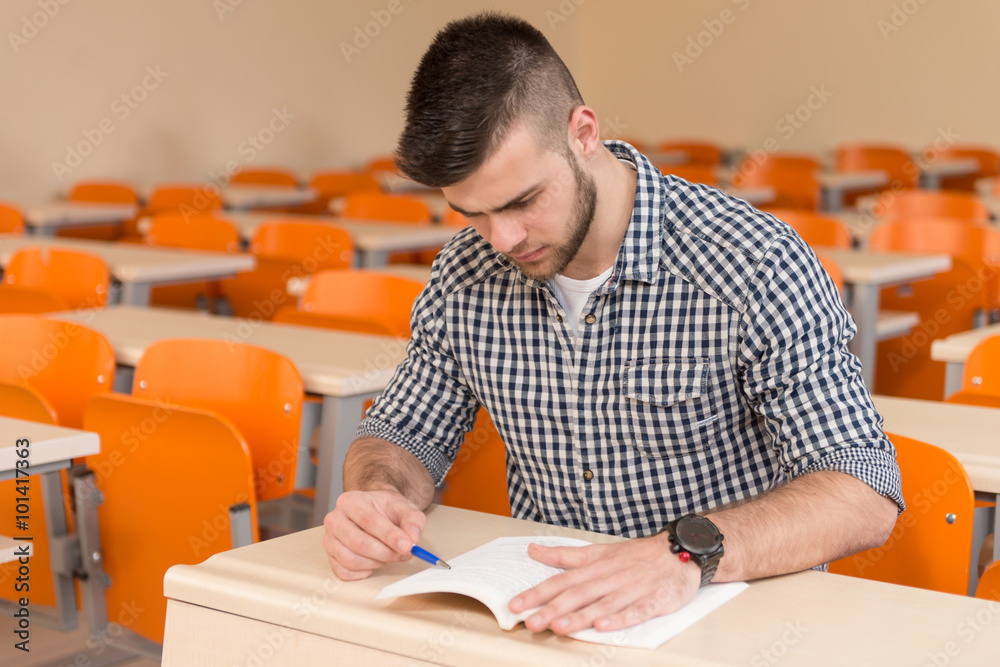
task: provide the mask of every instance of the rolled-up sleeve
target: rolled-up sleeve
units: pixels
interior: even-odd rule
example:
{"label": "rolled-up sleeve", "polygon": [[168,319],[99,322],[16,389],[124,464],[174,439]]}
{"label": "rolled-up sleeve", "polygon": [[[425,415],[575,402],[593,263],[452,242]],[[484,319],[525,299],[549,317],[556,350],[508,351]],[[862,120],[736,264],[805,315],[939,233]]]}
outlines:
{"label": "rolled-up sleeve", "polygon": [[858,478],[903,509],[900,475],[893,446],[882,430],[882,421],[860,376],[860,362],[847,348],[856,331],[855,323],[845,309],[836,289],[813,252],[799,237],[790,234],[776,237],[761,257],[748,290],[740,326],[739,360],[743,391],[756,412],[763,418],[786,478],[792,479],[811,472],[826,470],[843,472]]}
{"label": "rolled-up sleeve", "polygon": [[411,318],[411,338],[408,344],[406,360],[400,365],[384,391],[377,397],[357,430],[356,438],[376,437],[389,441],[414,454],[430,472],[435,484],[440,484],[455,458],[467,431],[472,429],[479,404],[464,379],[461,368],[451,353],[443,314],[446,296],[442,291],[439,281],[433,278],[415,302]]}

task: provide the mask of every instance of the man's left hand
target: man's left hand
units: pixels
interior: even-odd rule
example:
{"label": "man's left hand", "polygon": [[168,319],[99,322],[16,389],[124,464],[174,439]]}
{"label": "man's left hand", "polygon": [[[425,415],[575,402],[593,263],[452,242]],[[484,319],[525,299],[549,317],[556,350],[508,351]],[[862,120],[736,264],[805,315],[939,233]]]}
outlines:
{"label": "man's left hand", "polygon": [[550,629],[557,634],[564,635],[592,627],[603,632],[614,631],[635,625],[651,618],[668,614],[680,608],[694,597],[700,585],[701,569],[694,561],[684,563],[670,550],[667,536],[663,534],[616,543],[578,547],[547,547],[535,544],[529,545],[529,555],[539,562],[567,570],[516,596],[508,605],[514,613],[535,607],[541,607],[525,621],[526,627],[535,632]]}

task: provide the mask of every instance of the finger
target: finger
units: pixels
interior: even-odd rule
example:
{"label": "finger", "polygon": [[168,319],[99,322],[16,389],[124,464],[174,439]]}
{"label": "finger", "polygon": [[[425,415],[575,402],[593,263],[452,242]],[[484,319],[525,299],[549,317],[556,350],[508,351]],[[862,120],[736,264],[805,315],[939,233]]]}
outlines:
{"label": "finger", "polygon": [[568,589],[578,585],[590,584],[595,581],[602,580],[611,574],[611,562],[598,560],[585,566],[567,570],[554,576],[519,594],[512,599],[510,605],[511,610],[517,612],[546,604]]}
{"label": "finger", "polygon": [[551,547],[531,542],[528,546],[528,554],[535,560],[544,564],[563,569],[578,568],[593,562],[602,556],[606,549],[606,545],[590,545],[582,547]]}
{"label": "finger", "polygon": [[[325,531],[324,536],[324,544],[328,546],[327,551],[332,555],[332,551],[339,543],[347,553],[368,559],[368,563],[355,562],[341,553],[335,555],[342,564],[348,567],[356,566],[370,568],[389,562],[397,562],[407,559],[378,538],[372,535],[339,510],[333,510],[324,520]],[[326,538],[331,540],[328,544]]]}
{"label": "finger", "polygon": [[608,577],[594,580],[588,580],[568,588],[541,607],[524,622],[527,628],[537,632],[549,628],[559,634],[567,634],[577,630],[591,627],[594,621],[601,613],[595,609],[594,605],[616,594],[617,583]]}
{"label": "finger", "polygon": [[350,531],[352,523],[366,534],[373,537],[399,556],[407,555],[412,544],[409,536],[395,522],[395,516],[401,513],[393,507],[393,501],[378,503],[369,495],[360,495],[345,493],[338,500],[333,515],[335,532]]}
{"label": "finger", "polygon": [[405,547],[404,551],[408,553],[410,548],[419,541],[426,523],[426,515],[420,510],[411,504],[408,506],[403,504],[394,505],[387,511],[387,515],[403,532],[411,543]]}

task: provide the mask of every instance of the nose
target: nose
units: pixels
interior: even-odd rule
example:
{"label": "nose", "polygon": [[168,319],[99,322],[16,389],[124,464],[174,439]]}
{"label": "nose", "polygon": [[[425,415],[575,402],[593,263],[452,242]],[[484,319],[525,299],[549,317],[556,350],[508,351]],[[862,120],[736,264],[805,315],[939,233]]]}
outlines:
{"label": "nose", "polygon": [[527,235],[526,229],[512,216],[498,214],[491,217],[490,223],[490,233],[488,240],[495,250],[501,253],[509,253],[525,240]]}

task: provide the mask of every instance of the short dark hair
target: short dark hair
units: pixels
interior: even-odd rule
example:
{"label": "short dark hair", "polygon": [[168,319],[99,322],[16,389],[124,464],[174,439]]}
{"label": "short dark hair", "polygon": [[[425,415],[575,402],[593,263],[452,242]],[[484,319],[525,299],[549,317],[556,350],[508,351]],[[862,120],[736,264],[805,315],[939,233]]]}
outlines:
{"label": "short dark hair", "polygon": [[439,32],[423,57],[413,78],[406,105],[406,123],[395,154],[396,163],[402,172],[417,182],[434,187],[448,186],[463,180],[480,167],[506,137],[515,121],[526,120],[541,139],[557,149],[564,148],[566,128],[571,114],[583,101],[571,73],[542,33],[524,20],[495,12],[486,12],[450,23]]}

